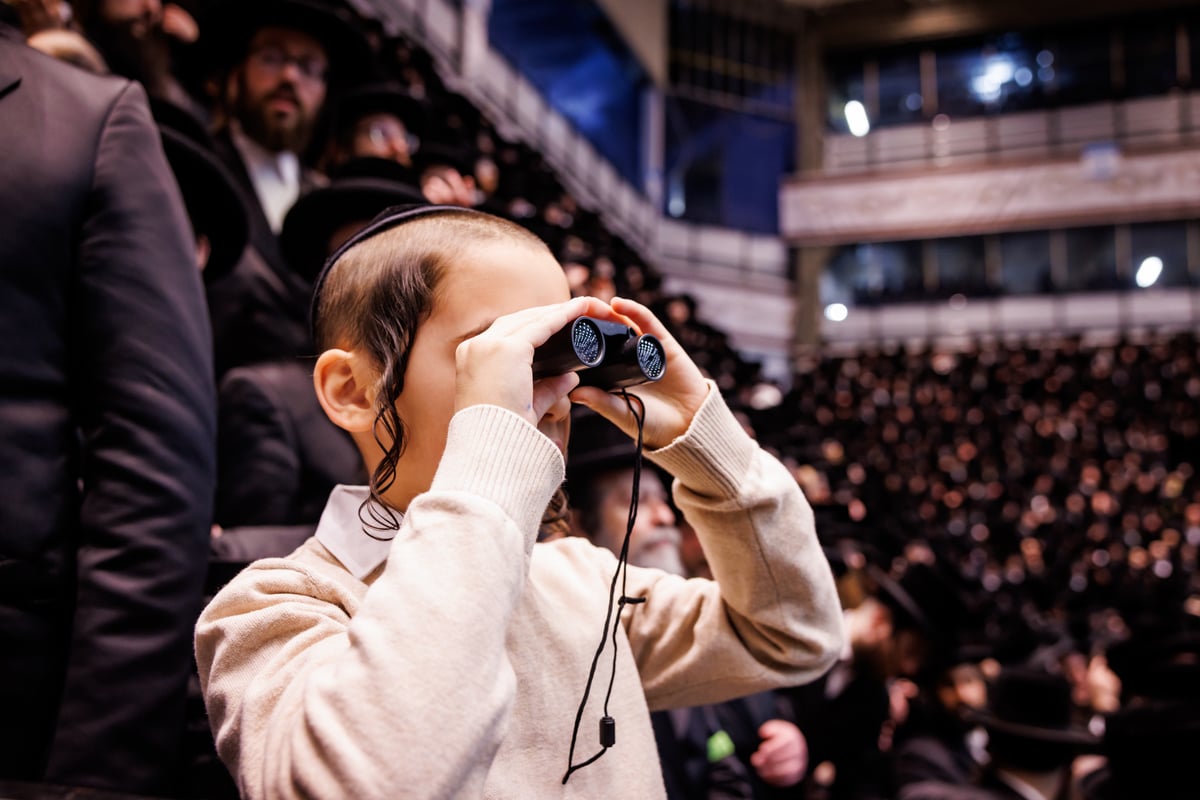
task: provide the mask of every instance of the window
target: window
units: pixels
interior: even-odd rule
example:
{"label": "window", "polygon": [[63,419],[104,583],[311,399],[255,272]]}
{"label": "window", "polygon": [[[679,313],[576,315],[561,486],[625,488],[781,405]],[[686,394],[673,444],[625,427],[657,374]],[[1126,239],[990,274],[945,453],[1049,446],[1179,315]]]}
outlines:
{"label": "window", "polygon": [[983,236],[942,239],[934,241],[934,252],[936,261],[939,293],[945,295],[960,293],[970,295],[978,295],[987,293],[989,286],[986,272]]}
{"label": "window", "polygon": [[1111,227],[1070,229],[1066,233],[1067,255],[1067,267],[1064,285],[1060,288],[1070,291],[1108,290],[1117,287],[1115,244],[1115,229]]}
{"label": "window", "polygon": [[1176,25],[1173,21],[1160,20],[1126,27],[1124,41],[1125,91],[1128,96],[1151,96],[1165,94],[1178,86],[1176,51]]}
{"label": "window", "polygon": [[[949,48],[937,53],[938,111],[952,117],[1032,108],[1043,103],[1043,88],[1050,73],[1038,67],[1039,49],[1019,33],[1007,33],[981,42]],[[1047,61],[1047,55],[1041,55],[1041,61]]]}
{"label": "window", "polygon": [[913,51],[881,57],[878,62],[879,93],[878,125],[906,124],[920,121],[923,117],[923,100],[921,90],[920,57],[918,52]]}
{"label": "window", "polygon": [[651,81],[632,52],[616,32],[599,7],[583,3],[527,2],[520,0],[493,0],[488,20],[489,42],[541,92],[551,106],[563,113],[631,185],[642,187],[641,165],[642,97]]}
{"label": "window", "polygon": [[1017,295],[1047,293],[1053,290],[1050,254],[1050,234],[1044,231],[1003,234],[999,238],[1001,269],[1001,288],[1004,293]]}
{"label": "window", "polygon": [[682,97],[668,96],[666,100],[665,209],[671,216],[701,223],[727,226],[755,232],[774,233],[778,231],[778,178],[793,168],[795,125],[772,118],[735,111]]}
{"label": "window", "polygon": [[853,100],[865,104],[864,70],[863,61],[857,57],[827,64],[828,92],[827,124],[830,130],[840,133],[848,133],[850,129],[845,116],[845,105]]}
{"label": "window", "polygon": [[848,304],[871,305],[886,300],[910,299],[923,294],[924,286],[920,242],[911,241],[851,245],[841,248],[831,261],[827,273],[828,279],[822,292],[823,302],[840,302]]}
{"label": "window", "polygon": [[1194,12],[1186,25],[1188,36],[1190,55],[1190,68],[1191,86],[1195,86],[1197,81],[1200,77],[1200,13]]}
{"label": "window", "polygon": [[1112,42],[1110,29],[1106,27],[1088,27],[1077,30],[1065,30],[1047,37],[1037,55],[1037,78],[1056,102],[1064,105],[1100,102],[1113,97],[1111,50]]}
{"label": "window", "polygon": [[982,71],[982,48],[977,45],[956,49],[939,51],[936,56],[937,111],[951,117],[979,115],[985,111],[985,102],[971,90],[972,83],[978,73]]}

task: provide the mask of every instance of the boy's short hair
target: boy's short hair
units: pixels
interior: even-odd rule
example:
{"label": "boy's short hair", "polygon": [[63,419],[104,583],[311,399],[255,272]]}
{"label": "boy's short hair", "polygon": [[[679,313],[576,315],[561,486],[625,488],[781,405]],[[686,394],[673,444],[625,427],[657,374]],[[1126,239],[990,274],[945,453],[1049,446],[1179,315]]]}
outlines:
{"label": "boy's short hair", "polygon": [[403,206],[385,210],[333,254],[316,280],[310,322],[315,343],[320,351],[341,345],[362,345],[368,341],[368,326],[395,318],[395,310],[414,310],[418,317],[412,321],[412,332],[430,311],[432,296],[447,265],[470,245],[510,237],[538,249],[548,250],[544,242],[529,231],[505,219],[483,212],[452,206]]}

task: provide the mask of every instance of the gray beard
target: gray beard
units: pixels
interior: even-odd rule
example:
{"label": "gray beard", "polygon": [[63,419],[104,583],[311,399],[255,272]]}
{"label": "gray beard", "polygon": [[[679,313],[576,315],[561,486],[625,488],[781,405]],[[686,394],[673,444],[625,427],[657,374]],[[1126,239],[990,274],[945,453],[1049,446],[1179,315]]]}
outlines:
{"label": "gray beard", "polygon": [[681,559],[678,548],[672,547],[657,547],[647,553],[639,554],[635,562],[631,560],[638,567],[658,569],[669,573],[686,577],[686,571]]}

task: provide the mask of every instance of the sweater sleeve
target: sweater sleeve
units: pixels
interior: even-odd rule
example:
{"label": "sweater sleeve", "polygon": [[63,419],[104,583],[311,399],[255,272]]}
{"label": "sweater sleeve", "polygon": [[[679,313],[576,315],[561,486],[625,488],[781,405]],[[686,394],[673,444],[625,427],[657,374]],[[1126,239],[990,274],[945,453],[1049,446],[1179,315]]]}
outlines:
{"label": "sweater sleeve", "polygon": [[742,430],[714,387],[684,436],[647,456],[675,476],[674,497],[699,536],[715,580],[686,580],[654,570],[629,568],[627,595],[647,597],[644,604],[627,606],[622,617],[652,710],[714,702],[775,687],[801,684],[816,679],[832,665],[843,648],[843,622],[833,576],[816,536],[812,511],[788,469],[764,451]]}
{"label": "sweater sleeve", "polygon": [[515,694],[515,676],[506,654],[505,633],[524,586],[538,519],[562,478],[562,459],[554,445],[520,417],[497,407],[479,405],[458,413],[451,422],[446,450],[430,491],[411,502],[381,574],[360,599],[352,577],[338,565],[274,559],[251,566],[226,587],[203,613],[195,635],[201,680],[220,755],[236,777],[243,797],[393,797],[404,788],[418,788],[425,798],[481,796],[486,774],[503,736]]}

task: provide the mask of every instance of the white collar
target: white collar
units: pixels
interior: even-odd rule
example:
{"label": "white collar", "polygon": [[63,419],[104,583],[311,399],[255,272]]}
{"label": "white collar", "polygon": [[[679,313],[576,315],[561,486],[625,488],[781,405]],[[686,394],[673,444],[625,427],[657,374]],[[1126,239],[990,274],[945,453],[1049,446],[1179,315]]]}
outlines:
{"label": "white collar", "polygon": [[242,158],[256,194],[273,231],[278,232],[282,227],[283,219],[300,194],[301,170],[298,156],[290,151],[271,152],[245,134],[235,120],[229,124],[231,140]]}
{"label": "white collar", "polygon": [[998,768],[995,774],[998,779],[1023,798],[1030,800],[1042,800],[1056,796],[1061,786],[1062,777],[1061,772],[1054,772],[1046,774],[1030,773],[1008,769]]}
{"label": "white collar", "polygon": [[296,154],[287,150],[272,152],[248,136],[237,122],[233,121],[229,126],[232,142],[252,170],[265,168],[274,171],[276,177],[281,181],[288,184],[299,184],[299,161]]}
{"label": "white collar", "polygon": [[[382,541],[372,538],[366,534],[359,516],[360,507],[369,497],[369,487],[338,485],[332,490],[315,532],[315,537],[357,580],[363,580],[387,559],[391,545],[391,540]],[[392,532],[372,532],[387,538]],[[392,510],[399,520],[403,516]]]}

